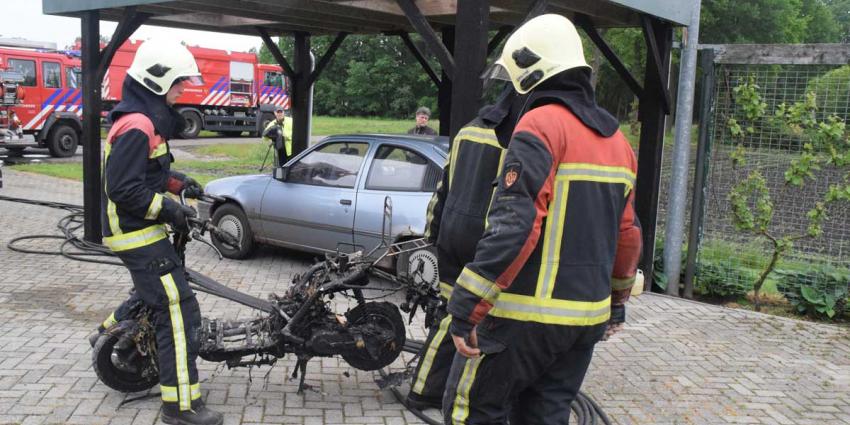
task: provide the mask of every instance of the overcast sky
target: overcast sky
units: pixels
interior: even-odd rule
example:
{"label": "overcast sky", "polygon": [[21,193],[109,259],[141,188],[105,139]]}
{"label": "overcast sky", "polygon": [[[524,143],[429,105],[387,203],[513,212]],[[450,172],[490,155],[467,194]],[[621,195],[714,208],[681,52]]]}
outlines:
{"label": "overcast sky", "polygon": [[[1,0],[3,20],[0,30],[0,38],[12,38],[17,37],[37,41],[55,42],[59,49],[72,44],[76,38],[80,36],[80,19],[55,16],[42,14],[42,0]],[[146,39],[152,36],[169,36],[192,45],[236,51],[247,51],[252,47],[258,47],[263,43],[259,37],[254,37],[235,35],[229,35],[202,31],[186,30],[144,25],[130,37],[136,39]],[[102,35],[111,36],[118,23],[107,21],[101,21],[100,31]]]}

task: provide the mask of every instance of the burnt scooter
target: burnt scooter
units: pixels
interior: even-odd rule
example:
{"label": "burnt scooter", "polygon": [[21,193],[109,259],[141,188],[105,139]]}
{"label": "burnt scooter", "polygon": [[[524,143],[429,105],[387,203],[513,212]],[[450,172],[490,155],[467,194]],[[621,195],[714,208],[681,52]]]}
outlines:
{"label": "burnt scooter", "polygon": [[[283,295],[270,294],[266,300],[236,291],[196,271],[185,268],[187,279],[193,289],[236,302],[259,311],[261,316],[253,320],[237,321],[203,318],[199,335],[201,359],[213,362],[224,362],[229,368],[271,365],[289,353],[298,357],[293,377],[300,375],[299,392],[303,390],[307,362],[314,357],[340,356],[354,368],[367,371],[378,370],[391,364],[403,350],[417,352],[422,344],[413,340],[406,348],[406,327],[398,307],[390,302],[369,300],[364,295],[365,290],[389,294],[406,290],[406,300],[401,307],[412,316],[420,308],[426,311],[426,316],[432,316],[437,304],[436,260],[429,257],[424,240],[416,239],[390,245],[386,232],[387,223],[391,226],[392,202],[387,198],[385,202],[382,243],[366,256],[359,253],[329,255],[300,275]],[[149,389],[159,383],[156,342],[151,309],[140,302],[132,308],[129,318],[107,329],[98,339],[93,349],[93,367],[99,379],[110,388],[123,392],[137,392]],[[209,220],[190,219],[190,232],[173,234],[172,243],[183,261],[187,243],[194,239],[216,248],[201,237],[207,232],[226,244],[237,247],[237,238],[211,224]],[[376,266],[385,258],[408,253],[411,264],[407,280],[399,280]],[[331,301],[336,295],[352,300],[353,307],[341,314],[335,312]],[[370,283],[370,274],[388,279],[390,285]],[[204,194],[207,200],[217,200]]]}

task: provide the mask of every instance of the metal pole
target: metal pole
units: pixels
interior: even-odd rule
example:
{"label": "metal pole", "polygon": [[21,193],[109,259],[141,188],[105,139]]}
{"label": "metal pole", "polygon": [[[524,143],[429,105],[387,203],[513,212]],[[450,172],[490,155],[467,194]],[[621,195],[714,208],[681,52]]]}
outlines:
{"label": "metal pole", "polygon": [[668,283],[666,294],[679,296],[679,276],[681,272],[681,249],[683,238],[689,164],[690,142],[694,98],[697,51],[699,28],[700,6],[693,9],[690,25],[687,28],[687,36],[682,51],[682,61],[678,87],[679,94],[676,111],[675,130],[675,138],[672,163],[672,175],[665,233],[664,252],[664,269]]}
{"label": "metal pole", "polygon": [[101,58],[99,42],[100,38],[99,29],[99,10],[94,10],[82,12],[81,23],[82,49],[82,75],[83,83],[82,87],[83,129],[82,136],[83,156],[84,212],[84,237],[87,242],[101,243],[102,237],[100,209],[101,209],[101,146],[100,131],[101,97],[101,83],[98,79],[98,69]]}
{"label": "metal pole", "polygon": [[707,175],[710,158],[710,137],[714,89],[715,85],[714,51],[710,49],[702,50],[701,66],[703,73],[701,95],[699,134],[692,199],[691,222],[690,224],[683,296],[692,299],[697,255],[701,240],[705,211],[705,206],[704,202],[707,190]]}

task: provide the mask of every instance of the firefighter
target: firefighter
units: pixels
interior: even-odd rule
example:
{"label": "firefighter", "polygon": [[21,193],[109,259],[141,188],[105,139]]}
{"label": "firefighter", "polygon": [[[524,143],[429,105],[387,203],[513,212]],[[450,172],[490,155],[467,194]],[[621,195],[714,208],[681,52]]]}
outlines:
{"label": "firefighter", "polygon": [[447,307],[451,320],[450,331],[457,350],[444,394],[443,411],[446,424],[502,424],[507,422],[519,424],[568,424],[571,403],[578,392],[590,362],[594,347],[610,326],[614,329],[625,320],[625,304],[635,279],[640,250],[640,230],[633,208],[636,161],[634,152],[619,129],[617,120],[596,104],[580,39],[572,23],[560,15],[546,14],[530,20],[509,37],[495,69],[509,78],[517,92],[527,96],[526,105],[513,133],[487,218],[487,226],[473,259],[460,273]]}
{"label": "firefighter", "polygon": [[269,122],[266,126],[262,134],[263,140],[271,144],[275,149],[278,160],[277,164],[282,165],[286,163],[292,154],[292,118],[285,115],[284,107],[278,105],[274,111],[275,119]]}
{"label": "firefighter", "polygon": [[421,410],[429,407],[440,408],[447,378],[455,352],[454,344],[448,331],[452,318],[445,313],[445,307],[455,281],[466,263],[472,261],[477,243],[484,231],[485,219],[493,191],[493,182],[497,176],[516,120],[517,94],[509,84],[494,104],[482,108],[477,117],[459,131],[454,140],[440,181],[428,208],[425,237],[436,247],[439,267],[441,303],[434,324],[430,330],[415,370],[415,377],[407,398],[407,404]]}
{"label": "firefighter", "polygon": [[430,118],[431,112],[429,108],[424,106],[421,106],[416,110],[415,115],[416,122],[414,127],[408,130],[407,134],[414,135],[436,136],[437,132],[427,124]]}
{"label": "firefighter", "polygon": [[203,84],[194,58],[187,48],[178,43],[162,40],[148,40],[140,46],[124,80],[122,100],[110,113],[109,119],[113,123],[106,141],[103,176],[104,197],[102,209],[104,244],[115,253],[129,270],[134,286],[134,293],[100,328],[108,327],[124,318],[129,306],[135,302],[145,302],[153,311],[156,335],[163,422],[170,424],[221,424],[224,416],[205,407],[201,395],[195,362],[199,347],[198,334],[201,323],[199,305],[186,280],[184,266],[168,239],[167,222],[175,230],[188,232],[188,218],[197,215],[193,209],[165,196],[163,192],[194,194],[201,193],[200,185],[192,179],[170,169],[173,161],[167,140],[179,134],[185,124],[180,115],[171,107],[187,86]]}

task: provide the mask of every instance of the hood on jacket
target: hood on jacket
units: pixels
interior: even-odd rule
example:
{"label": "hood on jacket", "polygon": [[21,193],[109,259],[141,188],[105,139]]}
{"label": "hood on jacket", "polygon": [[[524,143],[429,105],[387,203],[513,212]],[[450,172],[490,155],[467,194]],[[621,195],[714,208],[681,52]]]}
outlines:
{"label": "hood on jacket", "polygon": [[123,115],[133,113],[142,113],[152,121],[156,133],[168,140],[177,137],[186,125],[184,118],[172,108],[166,104],[165,95],[157,95],[147,89],[132,78],[126,77],[122,89],[122,101],[111,110],[108,117],[110,123],[114,122]]}

